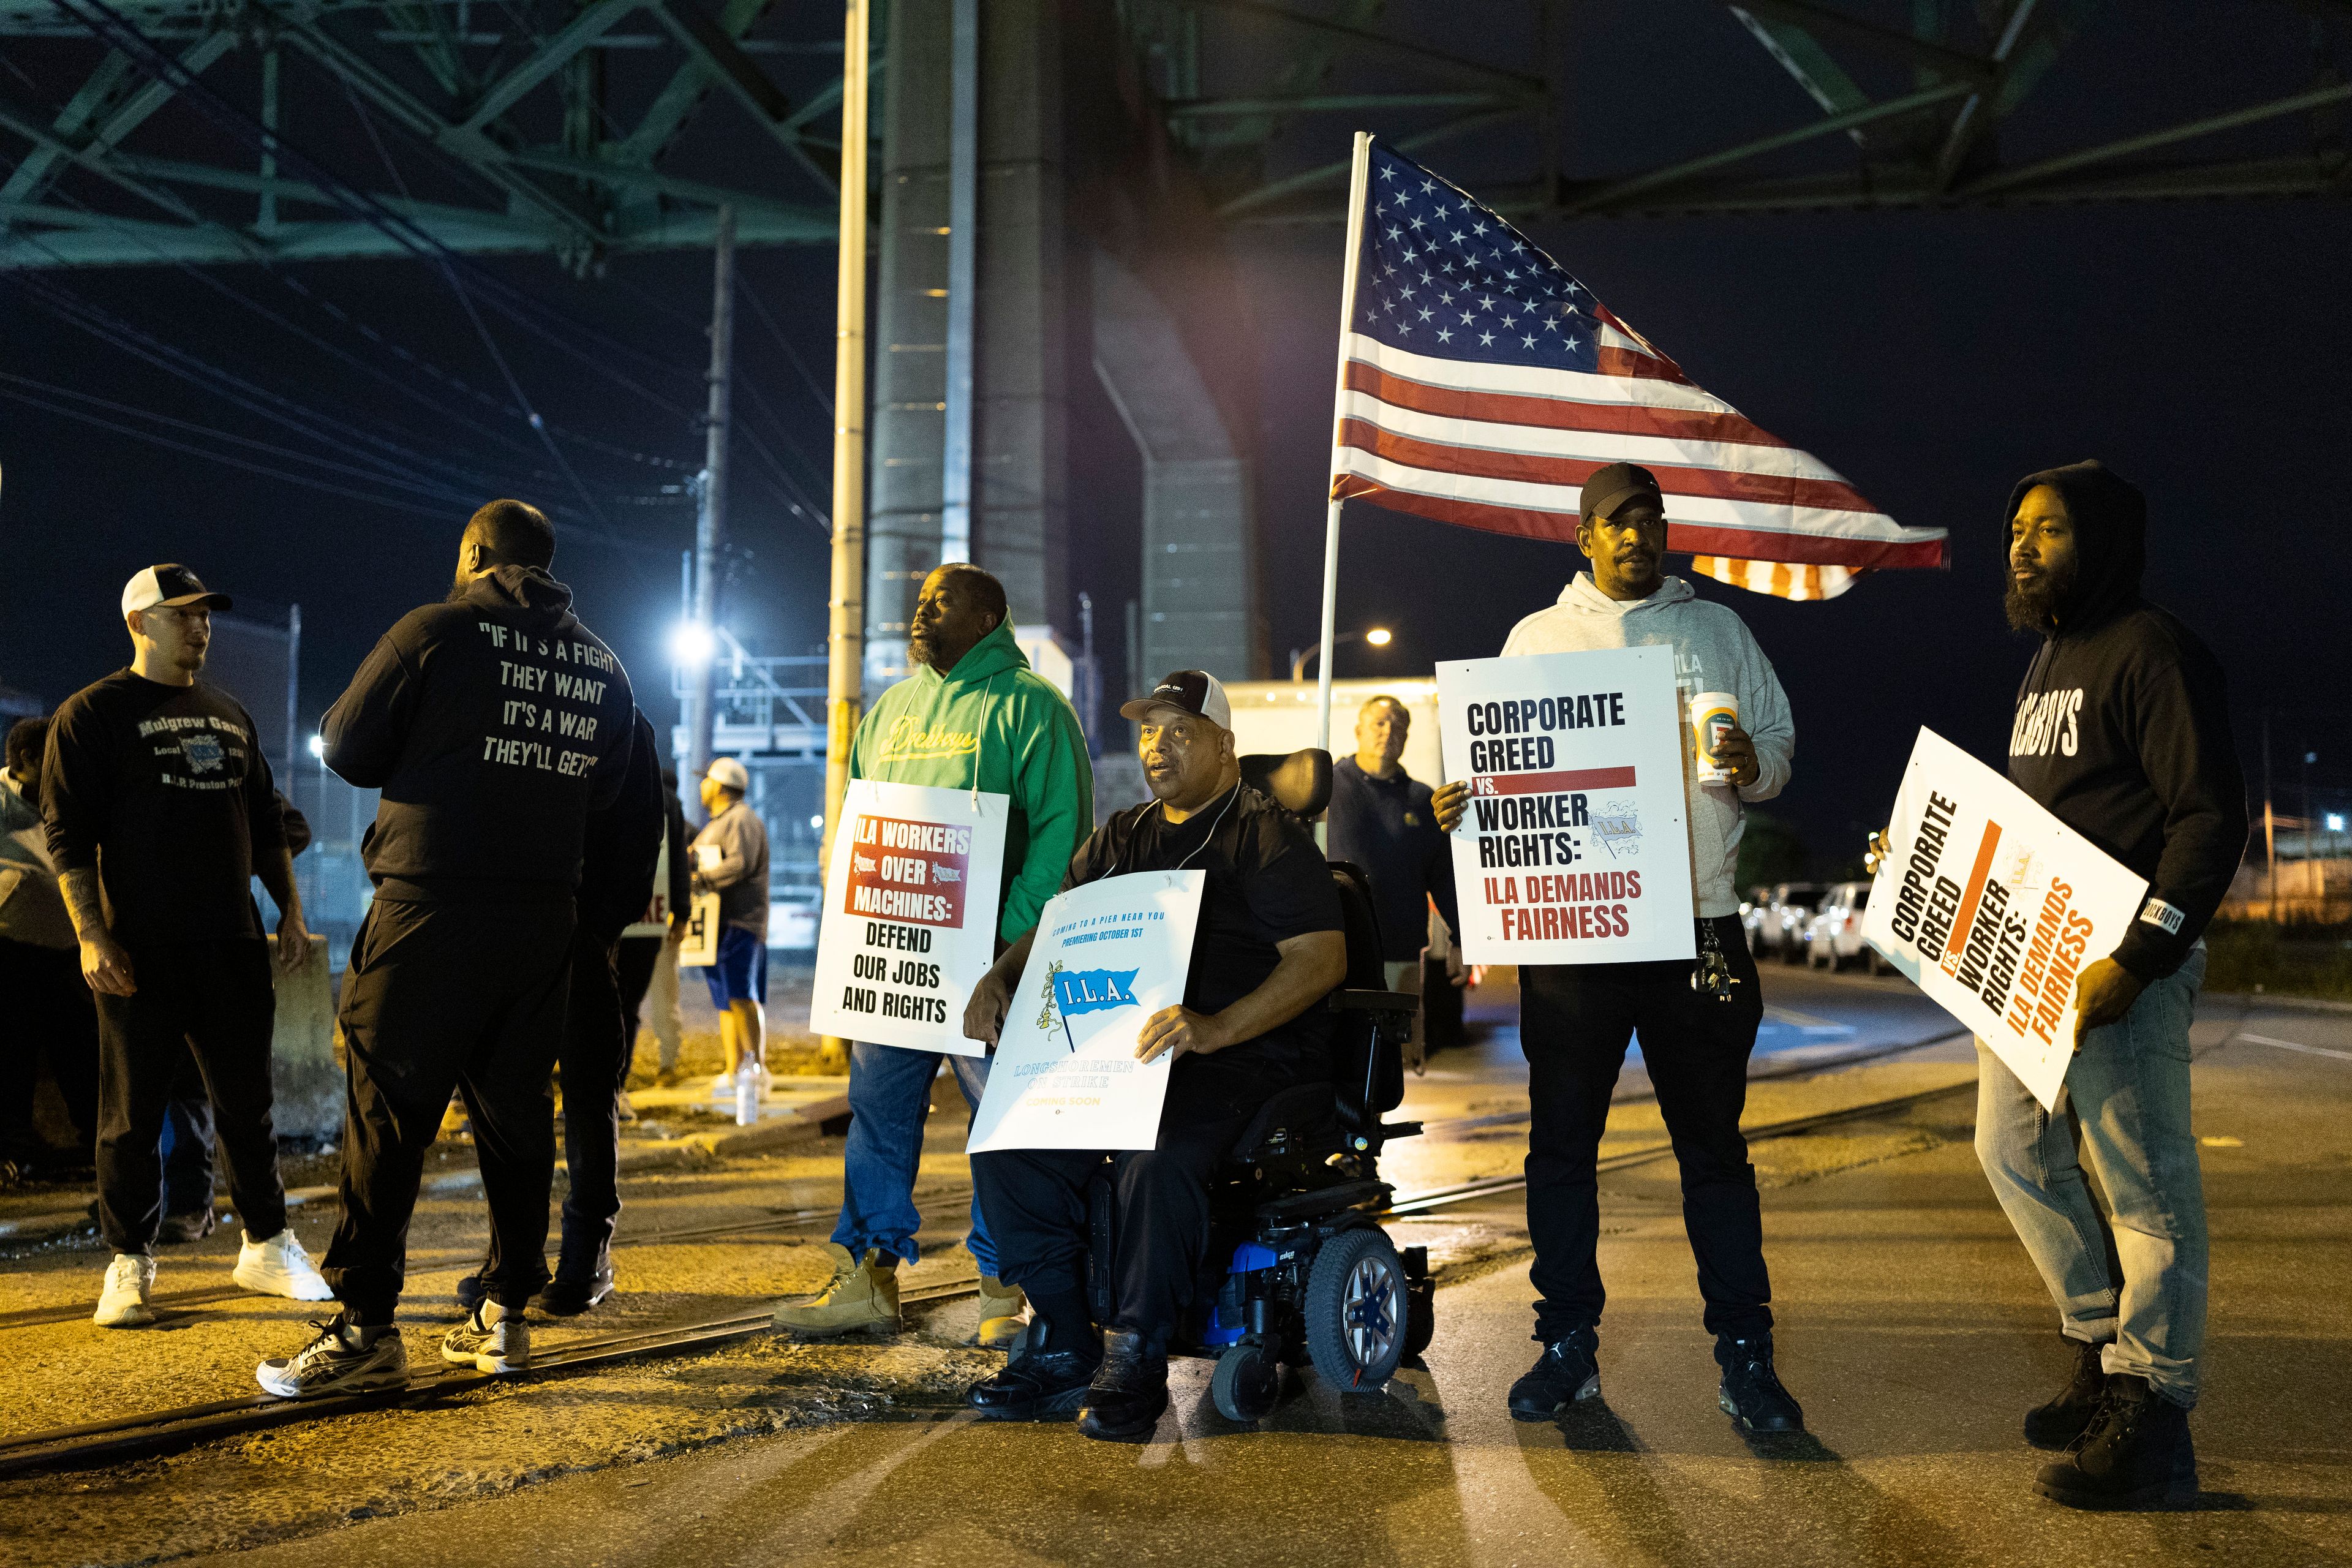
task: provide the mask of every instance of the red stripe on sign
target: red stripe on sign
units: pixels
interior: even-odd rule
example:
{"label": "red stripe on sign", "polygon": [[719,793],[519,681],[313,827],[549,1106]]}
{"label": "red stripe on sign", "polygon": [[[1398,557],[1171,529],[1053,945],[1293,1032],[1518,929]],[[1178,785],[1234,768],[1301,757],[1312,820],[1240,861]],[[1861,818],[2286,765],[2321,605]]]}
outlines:
{"label": "red stripe on sign", "polygon": [[1749,445],[1782,448],[1789,445],[1736,413],[1664,407],[1640,404],[1584,402],[1555,397],[1465,390],[1409,380],[1358,359],[1348,364],[1346,385],[1394,406],[1444,417],[1543,428]]}
{"label": "red stripe on sign", "polygon": [[1476,775],[1473,793],[1484,795],[1543,794],[1631,787],[1635,785],[1635,769],[1625,767],[1520,774]]}
{"label": "red stripe on sign", "polygon": [[1955,925],[1942,966],[1948,974],[1954,971],[1965,947],[1989,874],[1990,868],[2001,832],[1999,823],[1988,822],[1960,906],[1960,915]]}

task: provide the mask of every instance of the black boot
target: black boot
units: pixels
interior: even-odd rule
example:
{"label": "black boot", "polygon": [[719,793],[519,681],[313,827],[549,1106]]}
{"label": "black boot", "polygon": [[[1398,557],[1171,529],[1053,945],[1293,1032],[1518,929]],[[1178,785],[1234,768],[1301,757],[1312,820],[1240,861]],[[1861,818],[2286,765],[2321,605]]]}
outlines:
{"label": "black boot", "polygon": [[541,1309],[554,1316],[577,1316],[595,1307],[611,1293],[616,1281],[606,1243],[600,1239],[592,1247],[584,1239],[577,1243],[566,1237],[553,1278],[539,1295]]}
{"label": "black boot", "polygon": [[1600,1395],[1600,1382],[1597,1365],[1597,1328],[1588,1325],[1572,1329],[1566,1337],[1545,1342],[1545,1349],[1531,1369],[1513,1384],[1508,1394],[1508,1408],[1515,1420],[1538,1421],[1553,1419],[1573,1403]]}
{"label": "black boot", "polygon": [[1042,1316],[1030,1324],[1024,1351],[1002,1371],[969,1387],[966,1402],[987,1420],[1039,1420],[1069,1417],[1082,1406],[1102,1357],[1091,1333],[1055,1328]]}
{"label": "black boot", "polygon": [[2102,1367],[2103,1346],[2062,1336],[2073,1360],[2066,1383],[2053,1398],[2026,1414],[2023,1425],[2024,1438],[2032,1447],[2063,1452],[2087,1429],[2104,1397],[2108,1380]]}
{"label": "black boot", "polygon": [[1154,1350],[1143,1334],[1123,1329],[1106,1332],[1103,1359],[1086,1394],[1078,1423],[1080,1432],[1090,1438],[1130,1441],[1150,1435],[1168,1405],[1167,1357],[1164,1349]]}
{"label": "black boot", "polygon": [[2066,1506],[2084,1509],[2142,1509],[2180,1505],[2194,1501],[2198,1489],[2195,1457],[2185,1409],[2158,1395],[2145,1378],[2121,1373],[2108,1377],[2105,1396],[2095,1415],[2063,1461],[2042,1468],[2034,1490]]}
{"label": "black boot", "polygon": [[1741,1337],[1718,1335],[1715,1353],[1723,1373],[1718,1392],[1718,1406],[1748,1433],[1791,1433],[1803,1431],[1802,1409],[1780,1382],[1774,1366],[1772,1340],[1769,1331]]}

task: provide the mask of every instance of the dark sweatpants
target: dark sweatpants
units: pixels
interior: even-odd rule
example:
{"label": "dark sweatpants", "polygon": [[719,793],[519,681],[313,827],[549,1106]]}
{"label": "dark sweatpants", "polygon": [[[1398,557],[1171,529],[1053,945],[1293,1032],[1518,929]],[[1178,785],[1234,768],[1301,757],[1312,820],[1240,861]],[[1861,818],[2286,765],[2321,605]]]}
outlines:
{"label": "dark sweatpants", "polygon": [[574,936],[561,1067],[564,1101],[564,1146],[571,1184],[562,1207],[563,1257],[584,1269],[593,1264],[598,1249],[610,1241],[621,1205],[616,1188],[618,1120],[616,1099],[628,1073],[629,1057],[616,976],[615,946],[583,930]]}
{"label": "dark sweatpants", "polygon": [[78,1158],[93,1156],[98,1125],[99,1039],[92,994],[81,975],[76,949],[54,949],[0,936],[0,1018],[5,1018],[9,1038],[0,1048],[0,1156],[37,1153],[41,1142],[34,1125],[34,1102],[40,1062],[46,1056],[79,1140]]}
{"label": "dark sweatpants", "polygon": [[191,1215],[210,1211],[215,1202],[215,1184],[213,1160],[214,1118],[200,1072],[192,1054],[184,1060],[174,1077],[159,1151],[163,1166],[163,1205],[165,1216]]}
{"label": "dark sweatpants", "polygon": [[624,1021],[625,1051],[633,1052],[639,1029],[644,998],[648,992],[667,936],[625,937],[614,945],[614,963],[617,979],[617,999]]}
{"label": "dark sweatpants", "polygon": [[[1240,1048],[1179,1058],[1172,1068],[1155,1150],[1114,1152],[1116,1256],[1111,1264],[1116,1313],[1108,1327],[1139,1332],[1161,1349],[1192,1300],[1209,1232],[1208,1179],[1267,1095],[1300,1079]],[[983,1152],[971,1158],[976,1192],[997,1249],[1003,1279],[1020,1286],[1054,1327],[1073,1334],[1084,1331],[1089,1225],[1087,1189],[1105,1155],[1101,1151],[1027,1150]]]}
{"label": "dark sweatpants", "polygon": [[1685,1231],[1696,1262],[1707,1331],[1745,1336],[1770,1329],[1769,1278],[1762,1254],[1759,1199],[1739,1120],[1745,1103],[1747,1064],[1763,1013],[1758,976],[1736,916],[1712,921],[1737,982],[1731,1001],[1717,1001],[1691,989],[1691,962],[1521,966],[1522,1043],[1530,1068],[1531,1130],[1526,1168],[1528,1224],[1537,1256],[1530,1277],[1538,1293],[1536,1338],[1548,1342],[1600,1320],[1606,1295],[1598,1267],[1597,1152],[1627,1046],[1635,1029],[1680,1169]]}
{"label": "dark sweatpants", "polygon": [[378,897],[355,942],[338,1010],[347,1052],[347,1126],[341,1183],[343,1215],[324,1261],[323,1276],[361,1323],[389,1323],[404,1285],[407,1233],[419,1191],[422,1164],[454,1089],[462,1095],[469,1115],[493,1235],[483,1277],[500,1305],[520,1310],[548,1279],[544,1253],[554,1155],[551,1076],[562,1043],[573,914],[571,903],[428,905]]}
{"label": "dark sweatpants", "polygon": [[98,995],[100,1039],[100,1127],[97,1157],[101,1235],[118,1254],[151,1252],[163,1214],[162,1131],[183,1063],[192,1050],[215,1116],[215,1131],[234,1206],[248,1237],[264,1241],[284,1229],[286,1210],[272,1121],[271,1044],[276,1007],[268,945],[260,937],[133,948],[130,954],[137,988],[131,995]]}

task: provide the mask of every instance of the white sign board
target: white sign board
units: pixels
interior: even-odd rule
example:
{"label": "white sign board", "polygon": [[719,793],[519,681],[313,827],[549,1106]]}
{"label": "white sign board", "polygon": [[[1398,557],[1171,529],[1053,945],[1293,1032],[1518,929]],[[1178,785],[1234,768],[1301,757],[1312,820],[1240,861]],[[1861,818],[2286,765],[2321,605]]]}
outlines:
{"label": "white sign board", "polygon": [[1447,779],[1471,783],[1469,808],[1451,844],[1469,963],[1558,964],[1688,959],[1696,952],[1684,771],[1683,719],[1670,645],[1439,663],[1436,668]]}
{"label": "white sign board", "polygon": [[1009,797],[1002,794],[856,780],[845,794],[832,854],[813,978],[810,1027],[815,1033],[909,1048],[979,1057],[985,1047],[962,1033],[965,1003],[994,957]]}
{"label": "white sign board", "polygon": [[681,967],[709,967],[715,964],[721,927],[719,894],[714,890],[694,894],[691,898],[688,923],[681,941],[678,962]]}
{"label": "white sign board", "polygon": [[2140,906],[2147,885],[1977,759],[1923,727],[1908,765],[1886,835],[1887,846],[1864,915],[1864,939],[1994,1051],[2046,1109],[2053,1110],[2074,1049],[2075,979],[2082,967],[2114,952]]}
{"label": "white sign board", "polygon": [[1060,894],[1045,905],[1018,990],[1014,992],[968,1145],[970,1153],[1003,1149],[1128,1150],[1154,1148],[1171,1060],[1164,1054],[1147,1066],[1133,1058],[1142,1026],[1154,1014],[1182,1002],[1206,872],[1194,870],[1139,872],[1103,879]]}

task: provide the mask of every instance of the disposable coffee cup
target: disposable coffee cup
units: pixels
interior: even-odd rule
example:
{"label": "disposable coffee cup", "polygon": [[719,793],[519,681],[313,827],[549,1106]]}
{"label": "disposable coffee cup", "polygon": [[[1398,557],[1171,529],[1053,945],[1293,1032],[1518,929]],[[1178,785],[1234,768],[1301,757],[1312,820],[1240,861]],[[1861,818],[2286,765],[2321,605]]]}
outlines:
{"label": "disposable coffee cup", "polygon": [[1716,752],[1725,733],[1738,725],[1738,710],[1736,695],[1725,692],[1712,691],[1700,693],[1691,699],[1689,707],[1696,776],[1702,784],[1730,784],[1735,776],[1734,769],[1719,761]]}

